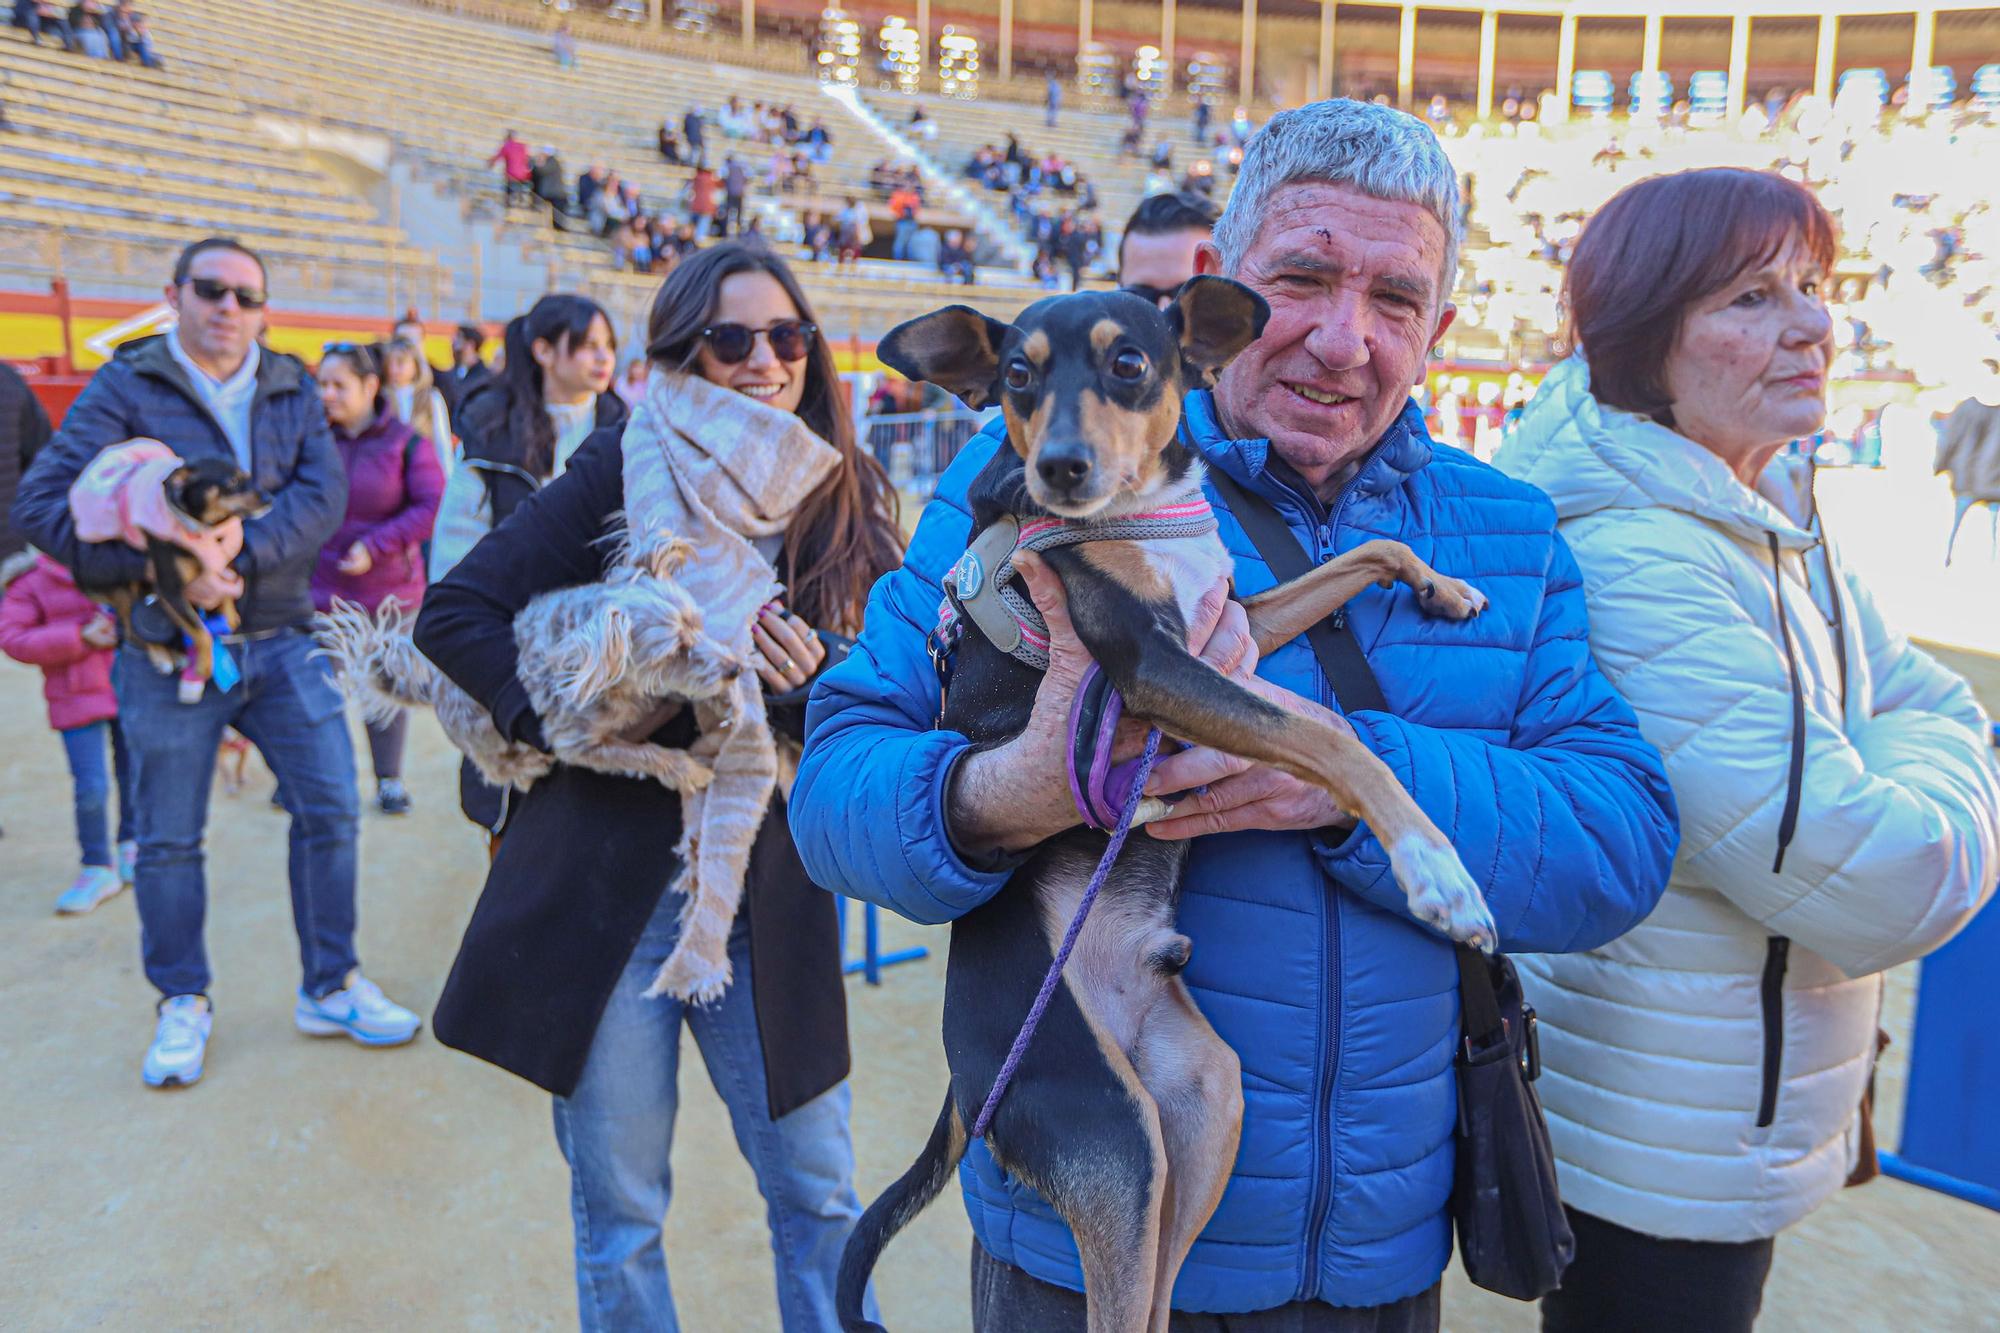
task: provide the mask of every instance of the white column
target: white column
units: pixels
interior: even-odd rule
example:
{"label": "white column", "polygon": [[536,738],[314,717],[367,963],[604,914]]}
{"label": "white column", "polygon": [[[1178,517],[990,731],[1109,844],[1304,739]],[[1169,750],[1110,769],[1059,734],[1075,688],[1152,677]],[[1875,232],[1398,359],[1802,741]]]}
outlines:
{"label": "white column", "polygon": [[1401,6],[1400,17],[1397,71],[1397,105],[1406,112],[1412,108],[1414,97],[1414,51],[1417,11],[1413,4],[1406,3]]}
{"label": "white column", "polygon": [[1242,25],[1239,61],[1238,101],[1247,106],[1255,105],[1255,81],[1257,0],[1242,0]]}
{"label": "white column", "polygon": [[1013,0],[999,0],[999,33],[998,64],[999,76],[1003,83],[1013,78],[1013,28],[1014,6]]}
{"label": "white column", "polygon": [[1573,80],[1575,69],[1575,52],[1578,20],[1574,15],[1565,13],[1560,19],[1557,76],[1557,104],[1565,119],[1572,104]]}
{"label": "white column", "polygon": [[1481,20],[1478,75],[1477,114],[1483,121],[1491,116],[1493,107],[1497,45],[1497,21],[1499,16],[1496,10],[1488,9],[1482,13]]}
{"label": "white column", "polygon": [[1936,10],[1927,8],[1919,8],[1915,13],[1915,29],[1912,56],[1912,74],[1922,71],[1927,72],[1934,62]]}
{"label": "white column", "polygon": [[1656,13],[1647,15],[1644,20],[1641,73],[1650,80],[1650,76],[1657,73],[1660,68],[1663,33],[1663,18]]}
{"label": "white column", "polygon": [[1727,117],[1732,126],[1741,119],[1747,100],[1747,69],[1752,21],[1748,14],[1739,13],[1732,16],[1728,78],[1729,94]]}
{"label": "white column", "polygon": [[1334,83],[1334,47],[1337,0],[1320,0],[1320,16],[1318,62],[1316,77],[1316,95],[1323,100],[1333,95]]}
{"label": "white column", "polygon": [[1830,100],[1834,92],[1835,64],[1840,20],[1836,14],[1829,12],[1820,15],[1815,59],[1814,92],[1817,97]]}
{"label": "white column", "polygon": [[752,49],[755,43],[756,5],[755,0],[741,0],[741,42],[746,51]]}
{"label": "white column", "polygon": [[1078,18],[1078,50],[1092,42],[1093,0],[1080,0]]}
{"label": "white column", "polygon": [[1170,94],[1179,82],[1176,72],[1175,52],[1177,7],[1176,0],[1163,0],[1160,47],[1164,79],[1163,92]]}

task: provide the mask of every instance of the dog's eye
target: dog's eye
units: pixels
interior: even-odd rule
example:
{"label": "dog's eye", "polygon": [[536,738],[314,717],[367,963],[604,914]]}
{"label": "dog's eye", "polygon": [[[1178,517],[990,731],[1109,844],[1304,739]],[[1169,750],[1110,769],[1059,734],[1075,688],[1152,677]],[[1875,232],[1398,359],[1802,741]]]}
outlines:
{"label": "dog's eye", "polygon": [[1010,391],[1023,392],[1030,388],[1033,381],[1033,372],[1028,363],[1019,358],[1008,363],[1004,373],[1004,384]]}
{"label": "dog's eye", "polygon": [[1120,351],[1113,358],[1110,365],[1111,374],[1118,379],[1129,381],[1137,380],[1145,374],[1147,367],[1146,357],[1137,350],[1128,348]]}

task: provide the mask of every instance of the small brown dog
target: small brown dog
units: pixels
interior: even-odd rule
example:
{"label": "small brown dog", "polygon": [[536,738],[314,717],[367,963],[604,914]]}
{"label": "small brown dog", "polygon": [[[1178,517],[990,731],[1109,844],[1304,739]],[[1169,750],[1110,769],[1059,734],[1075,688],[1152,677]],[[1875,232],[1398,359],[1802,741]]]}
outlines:
{"label": "small brown dog", "polygon": [[[270,502],[245,471],[232,462],[212,457],[188,461],[168,475],[162,486],[169,509],[192,530],[207,531],[229,520],[255,518],[270,508]],[[203,573],[201,562],[191,551],[173,541],[148,533],[147,553],[157,605],[187,640],[185,680],[200,688],[213,676],[214,638],[202,615],[187,599],[186,588]],[[110,605],[119,617],[126,641],[143,644],[149,659],[162,674],[171,674],[184,665],[179,646],[134,633],[133,610],[148,594],[144,583],[84,590]],[[217,610],[231,631],[240,624],[233,599],[224,599]]]}

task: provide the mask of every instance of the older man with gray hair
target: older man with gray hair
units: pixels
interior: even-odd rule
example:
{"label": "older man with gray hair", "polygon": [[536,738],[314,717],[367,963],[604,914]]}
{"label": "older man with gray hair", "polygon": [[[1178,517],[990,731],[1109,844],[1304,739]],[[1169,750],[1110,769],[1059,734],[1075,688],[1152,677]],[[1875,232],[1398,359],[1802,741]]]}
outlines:
{"label": "older man with gray hair", "polygon": [[[1347,727],[1385,762],[1449,838],[1483,890],[1506,950],[1579,951],[1616,937],[1649,912],[1664,886],[1678,831],[1660,760],[1590,659],[1579,576],[1543,494],[1429,438],[1408,393],[1450,321],[1459,227],[1456,177],[1429,129],[1401,112],[1339,99],[1280,113],[1250,143],[1235,192],[1198,266],[1251,285],[1272,308],[1263,336],[1183,408],[1182,436],[1203,458],[1240,593],[1275,582],[1229,501],[1272,509],[1317,562],[1381,536],[1398,539],[1492,598],[1482,616],[1465,623],[1426,618],[1409,588],[1369,589],[1343,612],[1380,683],[1387,709],[1343,708],[1308,644],[1295,640],[1257,661],[1237,610],[1214,589],[1193,648],[1283,706]],[[1457,974],[1451,944],[1411,916],[1378,839],[1319,791],[1272,770],[1196,747],[1161,762],[1149,790],[1190,791],[1150,836],[1191,839],[1178,922],[1194,945],[1184,976],[1199,1007],[1241,1059],[1245,1114],[1232,1177],[1174,1286],[1172,1329],[1437,1330],[1440,1276],[1451,1252]],[[925,647],[944,575],[968,544],[967,484],[1005,442],[997,422],[945,474],[901,568],[876,585],[859,647],[817,687],[790,814],[796,842],[815,880],[929,923],[957,918],[1000,892],[1028,848],[1080,822],[1065,777],[1071,699],[1081,672],[1058,581],[1040,566],[1026,574],[1052,634],[1051,662],[1022,735],[986,748],[935,727],[940,689]],[[973,1325],[983,1332],[1083,1328],[1082,1278],[1072,1238],[1047,1205],[974,1143],[960,1170],[974,1231]]]}

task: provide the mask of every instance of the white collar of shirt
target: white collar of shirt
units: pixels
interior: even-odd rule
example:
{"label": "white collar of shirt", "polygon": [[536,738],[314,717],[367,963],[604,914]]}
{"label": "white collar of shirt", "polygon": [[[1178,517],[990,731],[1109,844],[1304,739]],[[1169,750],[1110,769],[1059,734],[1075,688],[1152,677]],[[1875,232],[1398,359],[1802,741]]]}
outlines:
{"label": "white collar of shirt", "polygon": [[166,335],[169,353],[188,374],[192,386],[221,426],[233,453],[244,468],[251,468],[250,418],[261,354],[259,346],[254,340],[241,366],[228,379],[218,379],[193,361],[182,345],[176,328]]}
{"label": "white collar of shirt", "polygon": [[211,402],[229,402],[252,390],[261,358],[259,345],[253,341],[243,362],[236,372],[226,379],[219,379],[195,362],[184,348],[176,330],[167,333],[168,347],[171,355],[190,375],[198,392]]}

